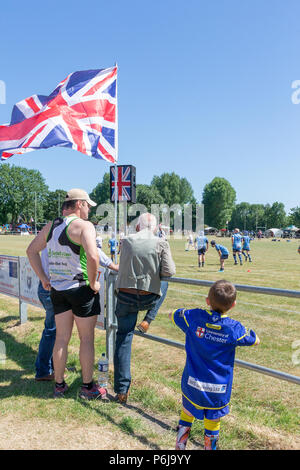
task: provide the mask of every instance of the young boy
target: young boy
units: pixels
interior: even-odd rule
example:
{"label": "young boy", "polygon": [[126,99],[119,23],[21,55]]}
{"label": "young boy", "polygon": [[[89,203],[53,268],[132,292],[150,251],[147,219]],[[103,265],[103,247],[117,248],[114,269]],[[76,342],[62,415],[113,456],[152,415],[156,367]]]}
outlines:
{"label": "young boy", "polygon": [[202,267],[204,267],[205,261],[205,254],[208,249],[209,245],[207,237],[204,236],[204,231],[199,231],[199,235],[196,237],[195,242],[195,250],[197,247],[198,251],[198,265],[200,268],[202,263]]}
{"label": "young boy", "polygon": [[204,450],[216,450],[219,436],[220,424],[220,418],[229,413],[229,406],[233,377],[235,350],[237,346],[253,346],[259,344],[259,339],[253,330],[249,330],[239,322],[228,317],[225,313],[236,305],[236,289],[231,283],[225,280],[220,280],[211,285],[206,302],[210,309],[178,309],[168,316],[186,335],[186,362],[181,381],[182,397],[182,410],[179,423],[175,450],[185,450],[192,424],[196,418],[204,421]]}
{"label": "young boy", "polygon": [[242,249],[242,253],[245,258],[245,261],[249,260],[249,262],[252,262],[252,259],[250,253],[250,243],[251,239],[247,231],[246,231],[242,237],[242,242],[243,244]]}
{"label": "young boy", "polygon": [[233,253],[234,263],[235,265],[239,264],[237,262],[236,254],[238,254],[240,265],[244,264],[242,262],[241,250],[242,252],[242,237],[240,233],[238,228],[236,228],[232,236],[232,247]]}
{"label": "young boy", "polygon": [[116,238],[115,237],[114,233],[112,233],[111,237],[108,242],[108,246],[110,249],[111,260],[114,261],[115,259],[115,253],[117,249],[118,245],[118,242]]}
{"label": "young boy", "polygon": [[228,259],[229,253],[228,249],[222,245],[218,244],[217,245],[213,239],[211,242],[211,246],[216,248],[220,258],[220,268],[219,272],[223,272],[224,270],[224,265],[225,259]]}

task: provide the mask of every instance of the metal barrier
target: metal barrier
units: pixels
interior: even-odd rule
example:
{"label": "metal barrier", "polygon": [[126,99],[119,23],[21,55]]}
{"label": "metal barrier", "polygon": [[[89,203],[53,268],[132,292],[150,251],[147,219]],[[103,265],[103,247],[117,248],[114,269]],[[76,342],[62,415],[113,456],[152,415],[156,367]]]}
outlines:
{"label": "metal barrier", "polygon": [[[3,279],[0,285],[0,293],[19,298],[19,312],[21,324],[27,321],[27,304],[40,305],[37,296],[37,286],[38,280],[35,274],[31,269],[26,257],[20,257],[1,255],[0,260],[3,265],[2,274]],[[106,285],[105,293],[106,313],[105,323],[106,335],[106,349],[109,361],[112,362],[115,348],[117,324],[115,314],[116,298],[114,294],[115,282],[117,274],[107,269],[104,276]],[[300,385],[300,377],[291,375],[283,372],[235,359],[235,363],[239,366],[257,372]],[[246,292],[287,297],[300,298],[300,291],[278,289],[267,287],[261,287],[235,284],[237,291],[242,291]],[[210,287],[215,281],[180,278],[162,278],[170,283],[177,283],[198,286]],[[135,331],[134,334],[139,336],[177,348],[184,349],[185,345],[175,341]],[[5,277],[5,273],[7,276],[7,283]],[[104,304],[101,310],[104,311]]]}
{"label": "metal barrier", "polygon": [[[106,273],[106,348],[109,361],[112,363],[115,346],[117,325],[115,313],[116,298],[114,294],[114,290],[116,277],[116,273]],[[256,372],[300,385],[300,377],[262,366],[235,359],[236,365]],[[271,295],[287,297],[300,298],[300,291],[278,289],[267,287],[260,287],[235,284],[237,291],[241,291],[254,293]],[[185,349],[185,344],[149,334],[144,334],[138,331],[133,333],[146,339],[158,342],[181,349]],[[215,281],[210,281],[182,278],[161,278],[171,283],[176,283],[200,286],[210,287]]]}

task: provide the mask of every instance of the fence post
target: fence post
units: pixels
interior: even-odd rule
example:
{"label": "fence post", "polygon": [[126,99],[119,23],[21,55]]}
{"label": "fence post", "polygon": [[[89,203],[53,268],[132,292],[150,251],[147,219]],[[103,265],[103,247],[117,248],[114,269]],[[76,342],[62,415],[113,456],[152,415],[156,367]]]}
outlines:
{"label": "fence post", "polygon": [[20,257],[18,257],[18,281],[19,287],[19,312],[20,324],[22,324],[26,323],[28,318],[27,313],[27,304],[21,300],[21,284],[20,261]]}
{"label": "fence post", "polygon": [[115,302],[114,289],[116,276],[111,272],[107,272],[110,270],[107,270],[105,275],[106,277],[106,316],[105,320],[106,332],[106,352],[109,363],[113,362],[114,353],[115,349],[115,341],[116,331],[114,327],[113,328],[115,313],[114,315],[115,309]]}
{"label": "fence post", "polygon": [[27,304],[23,302],[20,299],[19,304],[19,311],[20,323],[22,324],[26,323],[28,319],[27,312]]}

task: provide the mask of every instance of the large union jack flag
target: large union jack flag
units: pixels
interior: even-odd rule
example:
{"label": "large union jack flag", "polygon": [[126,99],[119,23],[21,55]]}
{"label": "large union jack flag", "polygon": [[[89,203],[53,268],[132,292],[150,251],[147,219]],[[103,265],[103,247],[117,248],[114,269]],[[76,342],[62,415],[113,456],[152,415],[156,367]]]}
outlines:
{"label": "large union jack flag", "polygon": [[[117,201],[132,201],[132,165],[118,165],[117,168]],[[116,187],[116,172],[115,167],[110,167],[111,194],[111,201],[115,201],[115,197],[116,193],[115,189]]]}
{"label": "large union jack flag", "polygon": [[38,149],[43,149],[55,146],[68,147],[79,151],[84,154],[115,163],[117,159],[116,148],[117,100],[116,96],[117,76],[117,65],[112,68],[74,72],[61,82],[49,96],[34,95],[16,104],[13,109],[10,125],[0,125],[0,152],[1,160],[5,160],[16,154],[21,154]]}

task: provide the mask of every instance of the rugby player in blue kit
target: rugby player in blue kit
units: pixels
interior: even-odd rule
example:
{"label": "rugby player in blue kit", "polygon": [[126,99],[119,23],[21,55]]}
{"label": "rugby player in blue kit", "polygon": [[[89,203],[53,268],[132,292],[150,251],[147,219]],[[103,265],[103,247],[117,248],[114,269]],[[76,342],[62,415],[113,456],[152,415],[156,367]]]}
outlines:
{"label": "rugby player in blue kit", "polygon": [[240,233],[238,228],[236,228],[231,238],[232,240],[232,247],[233,253],[234,263],[235,265],[239,264],[237,262],[236,254],[238,254],[239,260],[241,266],[243,264],[242,259],[241,253],[242,249],[242,237]]}
{"label": "rugby player in blue kit", "polygon": [[111,236],[111,237],[108,242],[108,246],[110,249],[110,253],[112,261],[116,260],[115,259],[115,254],[118,246],[118,242],[113,232]]}
{"label": "rugby player in blue kit", "polygon": [[247,231],[245,231],[243,236],[242,237],[242,244],[243,242],[242,249],[242,253],[245,258],[245,261],[249,260],[249,262],[252,262],[252,259],[250,253],[250,243],[251,239]]}
{"label": "rugby player in blue kit", "polygon": [[236,289],[231,283],[225,280],[219,280],[211,286],[206,301],[208,309],[186,309],[181,308],[174,311],[169,317],[186,335],[185,345],[186,355],[186,362],[181,380],[182,402],[182,409],[179,422],[175,450],[185,450],[191,427],[195,419],[204,420],[204,450],[216,450],[219,437],[220,419],[229,413],[229,404],[231,396],[235,355],[236,346],[253,346],[259,344],[259,339],[254,331],[245,327],[239,322],[228,317],[226,313],[236,305]]}
{"label": "rugby player in blue kit", "polygon": [[224,265],[225,259],[228,259],[229,253],[228,249],[222,245],[218,244],[217,245],[213,239],[211,242],[210,241],[212,247],[215,247],[219,255],[220,259],[220,268],[219,272],[223,272],[224,270]]}

